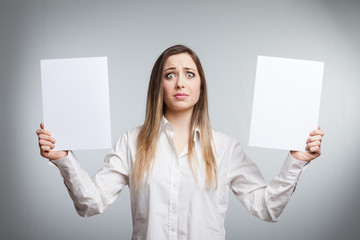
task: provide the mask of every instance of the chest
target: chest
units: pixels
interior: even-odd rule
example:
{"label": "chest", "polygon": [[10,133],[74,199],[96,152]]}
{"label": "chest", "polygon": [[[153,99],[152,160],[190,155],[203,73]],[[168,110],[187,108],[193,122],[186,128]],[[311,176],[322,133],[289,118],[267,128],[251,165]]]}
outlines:
{"label": "chest", "polygon": [[173,143],[175,147],[177,155],[178,155],[179,157],[184,150],[186,146],[187,148],[188,143],[189,135],[188,133],[187,133],[182,132],[175,134],[173,138]]}

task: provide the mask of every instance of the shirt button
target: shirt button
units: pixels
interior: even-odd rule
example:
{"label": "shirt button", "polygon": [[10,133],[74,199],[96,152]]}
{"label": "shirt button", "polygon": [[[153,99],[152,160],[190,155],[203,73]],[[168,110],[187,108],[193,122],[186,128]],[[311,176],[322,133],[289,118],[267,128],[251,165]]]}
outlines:
{"label": "shirt button", "polygon": [[175,231],[175,227],[173,225],[171,228],[171,231]]}
{"label": "shirt button", "polygon": [[175,205],[172,205],[171,208],[172,209],[174,210],[175,209]]}

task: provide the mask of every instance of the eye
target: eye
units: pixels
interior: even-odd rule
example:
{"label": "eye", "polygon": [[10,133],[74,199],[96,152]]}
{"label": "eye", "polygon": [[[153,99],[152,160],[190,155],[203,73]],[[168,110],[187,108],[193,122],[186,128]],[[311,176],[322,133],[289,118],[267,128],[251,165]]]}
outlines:
{"label": "eye", "polygon": [[175,74],[173,73],[169,73],[165,75],[165,78],[170,79],[171,79],[175,78]]}
{"label": "eye", "polygon": [[187,72],[186,76],[190,78],[194,77],[195,75],[195,74],[191,72]]}

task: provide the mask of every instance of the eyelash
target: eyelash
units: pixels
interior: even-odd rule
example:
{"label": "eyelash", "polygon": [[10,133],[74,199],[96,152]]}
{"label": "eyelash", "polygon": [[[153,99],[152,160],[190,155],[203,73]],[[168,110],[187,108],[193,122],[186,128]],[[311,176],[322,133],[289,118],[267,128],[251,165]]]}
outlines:
{"label": "eyelash", "polygon": [[196,76],[195,75],[195,74],[191,72],[187,72],[187,75],[190,74],[192,75],[191,78]]}
{"label": "eyelash", "polygon": [[167,73],[165,76],[166,79],[171,79],[170,75],[174,75],[175,78],[175,74],[171,72],[172,73]]}
{"label": "eyelash", "polygon": [[[186,75],[187,76],[191,78],[195,77],[195,74],[191,72],[187,72]],[[171,79],[170,75],[174,75],[175,77],[175,75],[172,71],[171,73],[167,73],[165,76],[166,79]],[[188,75],[192,75],[193,76],[188,76]]]}

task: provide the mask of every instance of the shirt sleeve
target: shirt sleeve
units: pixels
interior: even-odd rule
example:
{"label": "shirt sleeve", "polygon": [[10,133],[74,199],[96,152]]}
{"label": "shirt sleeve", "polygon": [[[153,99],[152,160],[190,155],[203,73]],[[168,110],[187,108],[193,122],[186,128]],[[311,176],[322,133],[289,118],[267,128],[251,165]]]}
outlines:
{"label": "shirt sleeve", "polygon": [[87,217],[101,213],[110,205],[114,202],[124,186],[128,184],[129,178],[129,172],[127,140],[127,136],[125,133],[117,142],[109,154],[106,155],[103,165],[94,177],[90,177],[88,173],[81,167],[73,152],[69,151],[68,155],[61,159],[50,161],[58,167],[64,180],[65,185],[74,203],[75,208],[78,214],[83,217]]}
{"label": "shirt sleeve", "polygon": [[232,154],[229,175],[230,187],[235,195],[252,215],[269,222],[274,222],[278,221],[286,205],[294,191],[298,180],[304,168],[309,162],[301,161],[293,158],[290,153],[288,155],[281,169],[279,174],[268,183],[266,183],[259,169],[255,163],[251,161],[249,157],[245,155],[241,144],[237,143]]}

